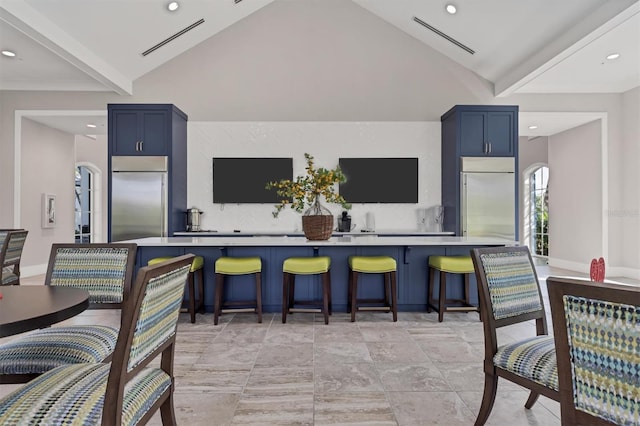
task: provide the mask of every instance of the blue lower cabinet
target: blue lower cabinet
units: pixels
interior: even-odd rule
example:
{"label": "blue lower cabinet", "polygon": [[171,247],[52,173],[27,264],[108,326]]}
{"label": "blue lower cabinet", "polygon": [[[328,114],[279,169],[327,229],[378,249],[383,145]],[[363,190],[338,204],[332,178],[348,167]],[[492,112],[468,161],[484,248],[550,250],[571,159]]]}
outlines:
{"label": "blue lower cabinet", "polygon": [[[205,311],[213,312],[215,289],[215,260],[222,256],[242,257],[259,256],[262,261],[262,299],[264,312],[281,312],[283,281],[282,264],[287,257],[327,256],[331,258],[332,307],[334,312],[346,312],[347,306],[349,269],[348,258],[353,255],[366,256],[390,256],[397,260],[396,268],[398,311],[426,312],[429,284],[434,285],[434,293],[437,298],[439,282],[439,274],[435,276],[434,283],[429,283],[428,264],[428,257],[432,255],[469,255],[471,247],[461,246],[366,246],[240,247],[193,246],[189,247],[178,247],[138,246],[138,268],[145,265],[151,258],[163,256],[176,256],[189,253],[204,257],[205,299]],[[227,276],[224,298],[228,301],[241,300],[253,300],[255,296],[255,278],[253,274],[246,275]],[[296,300],[320,300],[322,296],[321,276],[317,275],[298,275],[296,279]],[[361,274],[358,279],[358,298],[380,299],[384,296],[383,274]],[[458,298],[462,296],[463,282],[461,275],[449,274],[447,278],[447,298]],[[474,273],[470,280],[471,302],[477,303],[477,288]]]}

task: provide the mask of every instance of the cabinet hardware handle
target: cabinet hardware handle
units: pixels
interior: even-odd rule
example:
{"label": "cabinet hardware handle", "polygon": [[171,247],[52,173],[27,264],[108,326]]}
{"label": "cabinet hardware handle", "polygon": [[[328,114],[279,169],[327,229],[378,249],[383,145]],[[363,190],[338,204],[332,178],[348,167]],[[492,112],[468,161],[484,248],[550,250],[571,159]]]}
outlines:
{"label": "cabinet hardware handle", "polygon": [[487,148],[487,144],[485,141],[483,144],[483,153],[487,153],[488,152]]}
{"label": "cabinet hardware handle", "polygon": [[144,142],[142,141],[140,141],[140,151],[143,151],[144,150],[143,146]]}
{"label": "cabinet hardware handle", "polygon": [[491,153],[492,151],[492,144],[490,143],[488,143],[488,148],[489,148],[488,152]]}
{"label": "cabinet hardware handle", "polygon": [[135,146],[135,151],[138,152],[139,150],[139,141],[136,141]]}

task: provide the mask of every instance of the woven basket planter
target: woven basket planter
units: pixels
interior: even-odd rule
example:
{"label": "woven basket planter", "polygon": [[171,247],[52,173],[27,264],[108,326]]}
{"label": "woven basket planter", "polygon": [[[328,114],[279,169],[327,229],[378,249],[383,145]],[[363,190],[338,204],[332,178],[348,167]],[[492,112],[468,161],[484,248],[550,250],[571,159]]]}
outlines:
{"label": "woven basket planter", "polygon": [[305,237],[309,240],[326,240],[330,238],[333,231],[334,219],[332,215],[304,215],[302,218],[302,226]]}

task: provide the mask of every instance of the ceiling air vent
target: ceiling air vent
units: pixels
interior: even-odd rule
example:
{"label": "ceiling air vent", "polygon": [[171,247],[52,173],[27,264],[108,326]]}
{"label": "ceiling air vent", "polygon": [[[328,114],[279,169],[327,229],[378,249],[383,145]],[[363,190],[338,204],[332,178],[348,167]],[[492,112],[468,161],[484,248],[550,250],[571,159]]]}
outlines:
{"label": "ceiling air vent", "polygon": [[146,56],[161,47],[170,42],[201,24],[205,22],[204,19],[201,19],[196,22],[192,24],[166,39],[155,45],[146,51],[142,52],[142,56]]}
{"label": "ceiling air vent", "polygon": [[455,39],[444,33],[415,16],[413,18],[414,21],[428,29],[452,43],[469,53],[474,55],[475,51]]}

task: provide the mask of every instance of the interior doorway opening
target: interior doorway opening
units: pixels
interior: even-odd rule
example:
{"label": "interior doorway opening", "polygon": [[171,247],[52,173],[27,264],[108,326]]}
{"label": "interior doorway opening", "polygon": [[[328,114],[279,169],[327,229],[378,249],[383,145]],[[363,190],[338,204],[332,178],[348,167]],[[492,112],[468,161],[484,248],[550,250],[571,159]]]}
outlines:
{"label": "interior doorway opening", "polygon": [[548,258],[549,254],[549,168],[545,166],[532,167],[526,176],[525,183],[527,187],[525,192],[528,196],[525,200],[525,209],[526,213],[525,224],[526,227],[525,232],[526,241],[533,256]]}

